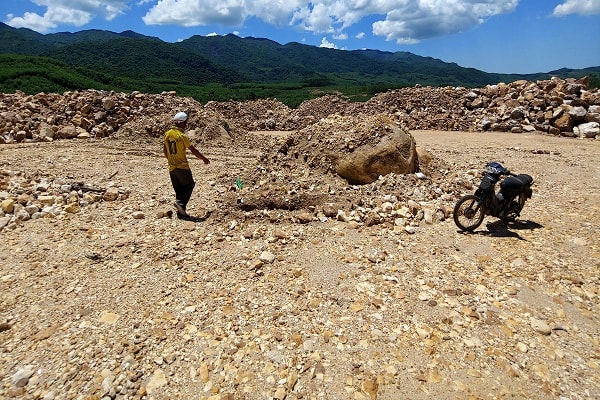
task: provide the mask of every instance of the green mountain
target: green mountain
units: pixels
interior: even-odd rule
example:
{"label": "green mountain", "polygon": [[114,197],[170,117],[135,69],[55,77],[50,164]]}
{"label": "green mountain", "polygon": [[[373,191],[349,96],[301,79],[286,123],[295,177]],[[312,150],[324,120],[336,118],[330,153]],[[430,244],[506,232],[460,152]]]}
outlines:
{"label": "green mountain", "polygon": [[0,54],[0,91],[6,93],[12,93],[18,90],[31,94],[42,92],[49,92],[60,93],[72,90],[84,90],[92,88],[102,90],[115,90],[119,91],[132,90],[127,87],[127,83],[118,77],[77,67],[72,67],[55,59],[37,56],[29,56],[13,54]]}
{"label": "green mountain", "polygon": [[470,68],[465,68],[428,57],[422,57],[406,52],[393,53],[371,50],[349,51],[315,47],[292,42],[284,45],[266,39],[242,38],[231,34],[226,36],[214,37],[195,36],[174,45],[194,53],[203,55],[220,65],[234,65],[253,81],[268,82],[275,82],[324,78],[328,81],[340,84],[363,84],[412,85],[417,83],[436,85],[455,85],[478,86],[501,81],[501,75],[488,73]]}
{"label": "green mountain", "polygon": [[0,22],[0,54],[17,54],[38,55],[45,51],[48,47],[44,40],[44,35],[38,33],[28,29],[22,28],[16,29]]}
{"label": "green mountain", "polygon": [[50,52],[57,47],[77,43],[100,43],[119,38],[150,39],[161,41],[157,38],[152,38],[130,31],[125,31],[121,33],[99,30],[86,30],[74,33],[65,32],[43,35],[26,28],[13,28],[5,24],[0,22],[0,54],[11,54],[40,55]]}
{"label": "green mountain", "polygon": [[177,43],[169,43],[130,31],[118,33],[100,30],[88,30],[72,33],[64,32],[44,35],[25,28],[16,29],[0,22],[0,91],[51,91],[90,88],[128,91],[137,90],[153,93],[168,90],[176,90],[183,95],[196,97],[199,101],[276,97],[290,105],[297,105],[304,99],[328,93],[342,93],[355,100],[364,100],[381,90],[415,85],[479,87],[504,81],[546,79],[550,76],[573,77],[592,75],[591,81],[597,85],[600,66],[580,70],[563,69],[542,74],[518,75],[494,74],[428,57],[423,57],[407,52],[388,52],[373,50],[349,51],[315,47],[297,43],[280,44],[272,40],[257,38],[241,38],[235,35],[217,36],[194,36]]}
{"label": "green mountain", "polygon": [[268,39],[242,39],[232,34],[225,36],[213,36],[209,37],[195,36],[181,42],[172,45],[186,54],[198,54],[208,58],[219,65],[235,68],[246,76],[247,81],[264,82],[279,82],[289,80],[302,80],[311,76],[316,72],[309,66],[301,65],[292,60],[285,59],[274,50],[280,45]]}
{"label": "green mountain", "polygon": [[108,31],[98,30],[86,30],[73,33],[67,32],[63,32],[45,35],[44,41],[51,46],[59,46],[80,43],[89,43],[93,42],[100,43],[120,38],[143,39],[150,39],[161,42],[159,38],[153,38],[136,33],[132,31],[125,31],[120,33],[116,33]]}
{"label": "green mountain", "polygon": [[202,55],[185,52],[170,44],[158,40],[145,38],[108,38],[102,41],[75,41],[70,44],[56,46],[42,55],[53,58],[64,62],[69,65],[82,67],[89,69],[148,83],[163,83],[176,84],[203,85],[213,82],[228,84],[244,81],[244,77],[231,68],[225,68],[214,63]]}

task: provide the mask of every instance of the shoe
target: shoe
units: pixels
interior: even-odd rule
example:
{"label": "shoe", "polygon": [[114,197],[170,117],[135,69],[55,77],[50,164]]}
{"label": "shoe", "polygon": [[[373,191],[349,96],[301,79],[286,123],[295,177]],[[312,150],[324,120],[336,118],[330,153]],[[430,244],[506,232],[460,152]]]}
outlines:
{"label": "shoe", "polygon": [[177,212],[177,218],[183,220],[190,220],[191,217],[187,214],[183,214],[179,212]]}
{"label": "shoe", "polygon": [[180,203],[179,201],[175,201],[174,204],[177,210],[177,214],[179,218],[180,216],[181,215],[186,216],[188,215],[185,209]]}
{"label": "shoe", "polygon": [[177,218],[181,220],[195,222],[202,222],[206,219],[193,216],[186,214],[185,215],[183,214],[177,213]]}

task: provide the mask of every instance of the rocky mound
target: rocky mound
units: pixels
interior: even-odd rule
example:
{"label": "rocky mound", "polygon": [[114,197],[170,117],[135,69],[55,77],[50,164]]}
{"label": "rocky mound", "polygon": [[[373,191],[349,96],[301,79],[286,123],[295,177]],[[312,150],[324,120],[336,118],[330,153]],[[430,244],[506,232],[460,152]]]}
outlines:
{"label": "rocky mound", "polygon": [[414,140],[410,134],[395,117],[388,114],[379,114],[371,116],[344,116],[333,114],[307,127],[292,133],[282,145],[272,150],[263,157],[265,164],[276,165],[284,164],[288,165],[297,164],[326,173],[334,172],[352,184],[362,184],[374,182],[380,175],[413,173],[418,170],[416,147]]}
{"label": "rocky mound", "polygon": [[373,98],[365,104],[364,109],[369,110],[373,109],[386,110],[397,115],[411,129],[428,129],[470,131],[508,131],[516,133],[537,131],[554,135],[588,137],[594,137],[600,133],[598,129],[600,120],[600,94],[599,90],[589,91],[586,78],[581,81],[552,79],[538,82],[519,81],[507,84],[490,85],[480,89],[452,88],[414,88],[391,91]]}
{"label": "rocky mound", "polygon": [[[600,91],[588,91],[586,81],[552,79],[547,81],[500,84],[479,89],[415,87],[390,91],[379,95],[364,103],[352,103],[335,96],[326,96],[306,102],[294,110],[273,99],[244,102],[210,102],[203,106],[191,98],[181,98],[172,92],[154,95],[135,92],[130,94],[92,91],[27,96],[22,93],[6,94],[0,96],[0,142],[22,143],[70,138],[97,138],[112,137],[127,141],[148,138],[160,157],[160,145],[155,143],[169,125],[174,110],[184,110],[190,114],[190,135],[195,143],[259,161],[258,165],[249,162],[239,170],[224,169],[218,180],[230,183],[220,189],[217,214],[243,213],[243,218],[287,219],[304,222],[332,217],[371,225],[389,223],[401,229],[409,228],[427,217],[430,222],[447,218],[450,213],[448,201],[466,188],[470,189],[478,171],[473,171],[467,176],[446,175],[452,169],[413,142],[409,129],[531,131],[567,136],[594,137],[599,129]],[[2,226],[14,227],[23,221],[41,216],[80,212],[79,208],[102,201],[112,201],[129,195],[128,187],[111,188],[97,182],[76,182],[64,176],[48,177],[30,176],[27,171],[4,170],[1,175]],[[389,192],[393,186],[394,196],[376,194]],[[362,184],[349,190],[348,184]],[[281,209],[293,212],[282,216]]]}
{"label": "rocky mound", "polygon": [[416,87],[393,90],[378,95],[363,103],[352,103],[335,96],[326,96],[305,102],[296,109],[291,109],[278,101],[269,99],[246,102],[212,102],[202,105],[190,98],[182,98],[171,92],[153,95],[134,92],[129,94],[97,91],[69,92],[62,94],[0,94],[0,143],[49,140],[67,138],[105,137],[121,133],[160,136],[174,111],[183,109],[192,115],[190,127],[198,129],[210,138],[223,136],[225,131],[228,136],[238,137],[249,131],[264,130],[297,130],[305,128],[332,114],[347,115],[374,115],[384,113],[395,115],[409,129],[429,129],[471,131],[541,132],[556,135],[586,137],[593,138],[600,134],[600,91],[588,89],[587,80],[555,79],[535,82],[519,81],[508,84],[491,85],[477,89],[457,87]]}

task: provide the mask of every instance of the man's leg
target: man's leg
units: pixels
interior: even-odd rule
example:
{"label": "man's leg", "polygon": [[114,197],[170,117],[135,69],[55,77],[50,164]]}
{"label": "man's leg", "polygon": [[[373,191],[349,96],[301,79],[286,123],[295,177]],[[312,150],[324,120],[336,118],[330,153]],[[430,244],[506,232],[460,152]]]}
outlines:
{"label": "man's leg", "polygon": [[195,185],[192,175],[191,170],[180,169],[176,169],[172,171],[171,170],[170,175],[173,187],[175,191],[177,204],[183,209],[183,213],[178,207],[178,212],[185,215],[185,211]]}

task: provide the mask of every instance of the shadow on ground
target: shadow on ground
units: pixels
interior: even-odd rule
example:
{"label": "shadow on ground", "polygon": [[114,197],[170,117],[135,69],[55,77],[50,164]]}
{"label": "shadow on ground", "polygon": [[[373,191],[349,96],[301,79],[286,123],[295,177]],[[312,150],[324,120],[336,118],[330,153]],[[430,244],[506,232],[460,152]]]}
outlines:
{"label": "shadow on ground", "polygon": [[528,220],[521,220],[510,222],[504,222],[499,220],[497,221],[486,223],[487,230],[480,230],[472,232],[460,232],[465,234],[469,233],[495,237],[509,237],[516,238],[520,240],[525,240],[519,235],[517,231],[522,230],[532,230],[542,228],[543,226],[536,222]]}

